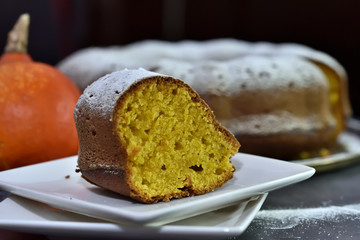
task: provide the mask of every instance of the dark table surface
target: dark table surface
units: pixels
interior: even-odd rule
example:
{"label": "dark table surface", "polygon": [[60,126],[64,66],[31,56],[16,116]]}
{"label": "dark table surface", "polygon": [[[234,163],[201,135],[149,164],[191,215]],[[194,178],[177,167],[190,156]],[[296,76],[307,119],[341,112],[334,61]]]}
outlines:
{"label": "dark table surface", "polygon": [[[232,240],[239,239],[253,240],[264,239],[312,239],[360,239],[360,160],[352,165],[335,170],[317,173],[310,179],[270,192],[265,202],[253,221],[244,233],[237,237],[231,238]],[[0,239],[4,240],[31,239],[48,239],[44,236],[20,233],[6,230],[0,230]],[[9,194],[0,190],[0,200],[6,198]]]}
{"label": "dark table surface", "polygon": [[360,239],[360,164],[356,164],[349,167],[330,172],[317,174],[308,180],[271,192],[265,202],[262,208],[244,234],[235,239],[339,239]]}

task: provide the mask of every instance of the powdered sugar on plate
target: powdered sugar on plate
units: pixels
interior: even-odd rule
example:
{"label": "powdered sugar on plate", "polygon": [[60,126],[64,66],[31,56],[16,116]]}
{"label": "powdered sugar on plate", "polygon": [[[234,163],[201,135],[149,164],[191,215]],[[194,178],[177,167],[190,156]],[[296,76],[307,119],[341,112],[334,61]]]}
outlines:
{"label": "powdered sugar on plate", "polygon": [[267,228],[274,229],[286,229],[291,228],[303,223],[310,222],[316,223],[318,221],[323,221],[338,222],[344,219],[360,221],[360,204],[350,204],[352,205],[336,206],[332,206],[316,208],[291,209],[269,210],[263,210],[258,213],[255,220],[266,220]]}
{"label": "powdered sugar on plate", "polygon": [[314,208],[292,209],[264,210],[260,211],[246,231],[246,232],[237,238],[230,238],[233,239],[242,239],[253,240],[264,239],[268,240],[289,239],[314,240],[333,239],[359,239],[360,233],[360,204],[349,204],[351,205],[337,206],[333,206],[335,205]]}

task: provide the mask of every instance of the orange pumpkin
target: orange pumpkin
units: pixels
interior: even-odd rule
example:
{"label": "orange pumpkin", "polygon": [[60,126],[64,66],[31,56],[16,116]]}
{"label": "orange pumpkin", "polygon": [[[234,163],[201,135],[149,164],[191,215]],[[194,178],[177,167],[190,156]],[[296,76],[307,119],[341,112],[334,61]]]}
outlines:
{"label": "orange pumpkin", "polygon": [[13,168],[77,154],[78,148],[78,141],[77,134],[73,117],[73,112],[77,101],[80,95],[80,92],[71,80],[55,68],[47,64],[33,61],[26,51],[29,20],[29,15],[23,14],[19,19],[14,28],[9,34],[8,42],[4,53],[0,59],[0,170]]}

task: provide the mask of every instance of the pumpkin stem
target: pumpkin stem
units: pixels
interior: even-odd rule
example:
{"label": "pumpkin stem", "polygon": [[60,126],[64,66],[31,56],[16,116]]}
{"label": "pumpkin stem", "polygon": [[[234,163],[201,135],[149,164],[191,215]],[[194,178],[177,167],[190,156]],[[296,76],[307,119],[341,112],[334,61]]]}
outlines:
{"label": "pumpkin stem", "polygon": [[30,20],[30,15],[26,13],[21,15],[11,31],[9,32],[8,37],[7,44],[5,47],[5,53],[27,53],[28,35]]}

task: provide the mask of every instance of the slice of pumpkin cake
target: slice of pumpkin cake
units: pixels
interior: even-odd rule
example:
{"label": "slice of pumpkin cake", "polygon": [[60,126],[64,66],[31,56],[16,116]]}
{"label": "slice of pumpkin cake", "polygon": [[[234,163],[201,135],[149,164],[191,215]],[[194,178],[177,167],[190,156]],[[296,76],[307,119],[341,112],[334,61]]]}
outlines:
{"label": "slice of pumpkin cake", "polygon": [[78,101],[74,114],[79,138],[79,151],[78,166],[84,178],[94,184],[132,198],[145,203],[150,203],[206,193],[222,185],[232,178],[235,169],[229,159],[238,152],[240,144],[232,134],[217,122],[211,110],[193,89],[182,81],[171,77],[147,71],[143,69],[123,70],[109,74],[97,80],[86,89]]}

